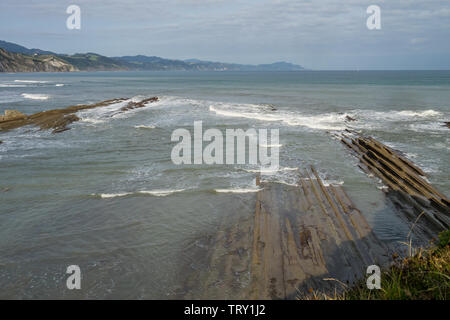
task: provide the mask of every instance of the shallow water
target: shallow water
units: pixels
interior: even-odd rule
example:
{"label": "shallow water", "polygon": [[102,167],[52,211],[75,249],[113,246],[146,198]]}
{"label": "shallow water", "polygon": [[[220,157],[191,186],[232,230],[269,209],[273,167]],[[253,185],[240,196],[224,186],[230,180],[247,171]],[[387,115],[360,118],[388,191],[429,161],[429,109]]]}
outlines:
{"label": "shallow water", "polygon": [[[449,150],[449,129],[442,126],[442,122],[450,120],[450,72],[304,72],[279,73],[209,72],[111,72],[55,74],[0,74],[0,110],[15,109],[28,114],[43,110],[122,97],[137,99],[157,95],[161,101],[126,113],[116,114],[124,103],[77,113],[82,120],[73,124],[71,130],[57,135],[27,127],[0,134],[0,190],[9,189],[0,193],[0,298],[170,298],[179,288],[179,271],[196,264],[189,248],[201,245],[198,239],[217,230],[224,214],[247,214],[254,209],[255,165],[173,165],[170,156],[172,147],[171,134],[177,127],[192,129],[194,121],[202,120],[204,129],[217,128],[224,132],[228,128],[274,128],[280,130],[280,171],[264,175],[263,179],[292,184],[297,183],[297,169],[313,164],[328,183],[342,184],[381,239],[387,242],[405,241],[408,230],[400,221],[377,184],[358,169],[356,160],[332,135],[347,127],[358,130],[402,151],[429,174],[428,180],[445,194],[450,195]],[[82,290],[68,291],[65,286],[66,266],[78,264],[82,271]],[[347,115],[358,121],[346,122]]]}

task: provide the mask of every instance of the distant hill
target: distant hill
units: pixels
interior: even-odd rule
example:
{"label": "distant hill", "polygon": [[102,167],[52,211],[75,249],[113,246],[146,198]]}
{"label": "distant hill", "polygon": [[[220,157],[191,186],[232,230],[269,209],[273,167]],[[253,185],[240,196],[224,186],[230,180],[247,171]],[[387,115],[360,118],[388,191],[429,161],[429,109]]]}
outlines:
{"label": "distant hill", "polygon": [[278,62],[270,64],[249,65],[241,64],[235,64],[216,62],[197,60],[199,59],[186,59],[185,62],[192,64],[203,65],[209,67],[216,66],[220,69],[224,69],[234,71],[297,71],[306,70],[301,66],[290,63],[284,62]]}
{"label": "distant hill", "polygon": [[46,51],[38,49],[29,49],[20,45],[13,43],[0,40],[0,48],[15,53],[19,53],[28,55],[32,55],[36,54],[41,55],[56,55],[56,53],[50,51]]}
{"label": "distant hill", "polygon": [[163,71],[167,70],[182,71],[299,71],[305,69],[301,66],[285,62],[278,62],[270,64],[251,65],[204,61],[196,59],[180,60],[166,59],[162,57],[138,55],[134,56],[108,57],[93,53],[78,53],[73,55],[59,54],[50,51],[46,51],[38,49],[29,49],[17,44],[0,40],[0,46],[3,50],[0,56],[0,72],[17,72],[50,71],[103,71],[126,70],[140,70]]}
{"label": "distant hill", "polygon": [[196,59],[178,60],[173,60],[152,56],[147,56],[140,55],[134,56],[114,57],[113,59],[127,66],[128,68],[140,70],[182,70],[205,71],[299,71],[305,69],[301,66],[285,62],[278,62],[271,64],[250,65],[226,63],[218,62],[204,61]]}
{"label": "distant hill", "polygon": [[96,71],[119,70],[128,70],[128,68],[119,61],[100,55],[94,53],[90,53],[82,54],[78,53],[73,55],[58,55],[58,57],[67,62],[71,64],[80,70],[85,71]]}
{"label": "distant hill", "polygon": [[186,63],[180,60],[176,60],[166,59],[154,56],[148,56],[139,55],[135,56],[129,56],[117,57],[111,58],[132,70],[152,70],[156,71],[171,70],[181,70],[179,71],[188,70],[195,70]]}

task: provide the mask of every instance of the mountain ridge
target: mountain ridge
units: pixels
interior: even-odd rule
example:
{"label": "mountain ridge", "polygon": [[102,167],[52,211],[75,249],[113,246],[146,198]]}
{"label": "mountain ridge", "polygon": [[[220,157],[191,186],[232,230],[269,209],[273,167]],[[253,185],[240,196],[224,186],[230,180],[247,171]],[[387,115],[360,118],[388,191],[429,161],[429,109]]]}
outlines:
{"label": "mountain ridge", "polygon": [[72,55],[66,54],[60,54],[39,49],[29,49],[23,46],[13,43],[0,40],[0,49],[4,50],[0,56],[0,72],[34,72],[47,71],[51,70],[55,72],[94,71],[122,71],[131,70],[136,71],[140,70],[157,71],[300,71],[305,69],[301,66],[286,62],[277,62],[270,64],[262,64],[254,65],[205,61],[197,59],[188,59],[184,60],[170,59],[154,56],[139,55],[131,56],[107,57],[93,52],[83,53],[77,53]]}

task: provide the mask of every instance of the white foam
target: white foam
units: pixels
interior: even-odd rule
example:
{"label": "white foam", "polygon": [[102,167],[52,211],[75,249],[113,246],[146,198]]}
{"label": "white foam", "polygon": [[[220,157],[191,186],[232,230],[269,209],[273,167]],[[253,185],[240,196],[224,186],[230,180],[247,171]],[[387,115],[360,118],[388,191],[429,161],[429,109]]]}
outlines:
{"label": "white foam", "polygon": [[105,122],[106,121],[98,119],[92,118],[82,118],[81,121],[84,122],[95,124],[97,124]]}
{"label": "white foam", "polygon": [[159,197],[163,197],[176,193],[181,192],[187,190],[185,189],[163,189],[159,190],[143,190],[135,192],[128,192],[114,193],[92,194],[94,196],[98,196],[104,199],[119,197],[127,196],[130,195],[145,194],[154,196]]}
{"label": "white foam", "polygon": [[25,83],[47,83],[50,81],[45,81],[29,80],[14,80],[14,82]]}
{"label": "white foam", "polygon": [[248,105],[215,104],[209,107],[210,111],[222,116],[253,119],[255,120],[273,122],[281,122],[291,126],[304,126],[312,129],[327,130],[342,130],[346,128],[345,121],[345,114],[330,113],[315,115],[303,115],[293,112],[286,112],[268,113],[263,110],[261,113],[260,106],[247,104]]}
{"label": "white foam", "polygon": [[411,153],[405,153],[406,158],[411,159],[417,158],[418,156],[417,154]]}
{"label": "white foam", "polygon": [[63,84],[55,84],[56,87],[62,87],[65,85]]}
{"label": "white foam", "polygon": [[0,84],[0,87],[7,88],[12,87],[10,88],[23,87],[27,87],[26,85],[10,84]]}
{"label": "white foam", "polygon": [[139,193],[143,194],[147,194],[159,197],[162,197],[170,195],[176,193],[182,192],[186,190],[187,189],[169,189],[165,190],[153,190],[145,191],[147,190],[139,191]]}
{"label": "white foam", "polygon": [[100,196],[102,198],[110,198],[121,197],[132,194],[130,193],[114,193],[108,194],[110,193],[105,193],[103,194],[92,194],[95,196]]}
{"label": "white foam", "polygon": [[81,120],[81,121],[95,124],[102,123],[106,121],[106,119],[110,119],[115,113],[119,112],[121,108],[127,104],[131,100],[125,100],[127,101],[117,102],[100,108],[96,108],[78,111],[76,114]]}
{"label": "white foam", "polygon": [[273,181],[276,183],[282,184],[294,187],[299,187],[299,184],[286,182],[287,181]]}
{"label": "white foam", "polygon": [[259,144],[259,146],[266,148],[279,148],[283,146],[282,144]]}
{"label": "white foam", "polygon": [[252,188],[233,188],[229,189],[215,189],[214,191],[217,193],[253,193],[259,191],[263,189],[257,188],[258,189]]}
{"label": "white foam", "polygon": [[396,111],[393,110],[389,111],[359,110],[353,110],[350,115],[358,121],[351,122],[351,125],[357,127],[367,122],[372,123],[376,123],[390,121],[408,121],[421,119],[432,118],[442,116],[442,113],[431,109],[427,109],[429,110],[415,111],[410,110]]}
{"label": "white foam", "polygon": [[139,129],[155,129],[156,127],[152,125],[137,125],[135,126],[134,127],[134,128]]}
{"label": "white foam", "polygon": [[344,181],[330,180],[322,180],[323,185],[327,187],[331,185],[332,186],[339,186],[344,184]]}
{"label": "white foam", "polygon": [[446,132],[449,130],[444,124],[443,122],[429,122],[427,123],[417,123],[411,124],[409,125],[409,129],[418,132],[428,131],[441,132],[441,131]]}
{"label": "white foam", "polygon": [[440,116],[442,113],[431,109],[430,110],[418,111],[411,111],[405,110],[407,111],[402,111],[398,112],[398,114],[410,117],[433,117]]}
{"label": "white foam", "polygon": [[103,107],[84,110],[77,112],[77,116],[81,118],[84,122],[99,123],[113,119],[119,119],[129,117],[137,112],[144,110],[158,102],[150,102],[144,105],[146,107],[132,109],[125,111],[120,110],[121,108],[126,106],[130,101],[137,102],[142,101],[145,97],[137,96],[130,99],[123,101],[115,102]]}
{"label": "white foam", "polygon": [[279,172],[292,171],[298,170],[298,168],[284,167],[280,167],[276,168],[269,168],[251,169],[243,169],[244,171],[252,173],[271,174]]}
{"label": "white foam", "polygon": [[27,99],[38,100],[45,100],[49,99],[49,97],[48,95],[40,94],[34,94],[22,93],[21,96]]}

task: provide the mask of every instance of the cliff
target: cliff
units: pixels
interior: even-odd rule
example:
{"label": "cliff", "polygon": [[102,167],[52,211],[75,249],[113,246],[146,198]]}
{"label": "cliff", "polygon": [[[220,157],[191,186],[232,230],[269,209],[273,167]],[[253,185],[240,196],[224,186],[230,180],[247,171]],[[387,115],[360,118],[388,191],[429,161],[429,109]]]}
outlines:
{"label": "cliff", "polygon": [[63,72],[78,71],[79,69],[68,63],[60,58],[53,55],[28,55],[17,53],[10,52],[0,48],[0,72]]}
{"label": "cliff", "polygon": [[110,71],[133,70],[164,71],[296,71],[305,70],[302,66],[284,62],[278,62],[270,64],[264,64],[254,65],[205,61],[194,59],[183,60],[167,59],[155,56],[149,56],[139,55],[135,56],[107,57],[94,53],[60,54],[39,49],[29,49],[20,45],[0,40],[0,72],[38,72],[42,71],[51,72],[84,71]]}

